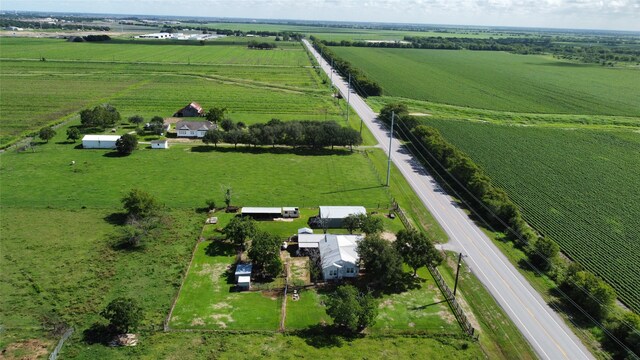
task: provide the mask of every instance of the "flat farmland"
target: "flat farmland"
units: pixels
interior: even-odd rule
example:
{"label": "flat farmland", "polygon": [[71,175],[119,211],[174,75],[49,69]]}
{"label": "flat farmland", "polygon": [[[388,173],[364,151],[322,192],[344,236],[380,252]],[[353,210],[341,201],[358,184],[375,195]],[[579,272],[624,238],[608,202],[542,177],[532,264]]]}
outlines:
{"label": "flat farmland", "polygon": [[80,43],[69,42],[63,39],[38,38],[0,38],[1,59],[34,59],[59,60],[123,62],[170,63],[232,64],[282,66],[299,66],[308,65],[308,57],[301,44],[291,42],[272,50],[252,50],[243,45],[202,45],[190,43],[158,42],[154,43],[144,42],[123,42],[115,41],[111,42],[93,43],[88,42]]}
{"label": "flat farmland", "polygon": [[[342,106],[331,98],[328,87],[321,84],[321,79],[312,68],[305,52],[297,43],[288,45],[288,50],[259,51],[247,49],[243,46],[221,45],[217,46],[153,45],[130,43],[104,44],[70,43],[55,39],[10,39],[2,38],[0,44],[2,51],[0,82],[0,146],[5,146],[45,125],[60,122],[76,114],[84,108],[103,103],[110,103],[116,106],[124,119],[137,113],[147,118],[158,115],[167,117],[191,101],[198,101],[206,108],[217,106],[227,107],[231,117],[249,123],[267,121],[273,118],[304,120],[331,119],[341,121]],[[159,58],[146,63],[148,54]],[[168,51],[176,58],[168,58],[164,51]],[[97,48],[83,48],[82,45],[91,45]],[[31,60],[18,60],[13,57],[27,58]],[[48,61],[37,61],[44,56]],[[204,62],[195,63],[198,58]]]}
{"label": "flat farmland", "polygon": [[502,52],[427,50],[421,49],[394,49],[339,47],[331,47],[337,55],[349,61],[382,86],[386,95],[395,96],[474,108],[518,112],[563,114],[640,116],[640,72],[635,69],[607,68],[596,65],[571,63],[543,56],[519,55]]}
{"label": "flat farmland", "polygon": [[522,208],[525,219],[538,230],[558,242],[565,253],[590,270],[602,277],[614,287],[623,301],[637,312],[640,307],[640,276],[640,264],[637,260],[640,256],[640,204],[638,200],[640,196],[640,135],[636,132],[557,129],[484,124],[465,121],[443,121],[427,119],[425,123],[438,128],[448,140],[470,156],[481,166],[498,186],[504,188],[512,199]]}

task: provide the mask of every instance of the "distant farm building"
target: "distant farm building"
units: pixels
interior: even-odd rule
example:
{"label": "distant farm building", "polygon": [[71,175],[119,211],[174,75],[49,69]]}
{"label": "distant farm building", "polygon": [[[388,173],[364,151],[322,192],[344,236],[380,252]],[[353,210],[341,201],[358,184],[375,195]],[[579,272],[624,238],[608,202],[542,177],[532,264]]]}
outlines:
{"label": "distant farm building", "polygon": [[88,149],[116,149],[116,141],[122,136],[118,135],[85,135],[82,140],[83,148]]}
{"label": "distant farm building", "polygon": [[270,219],[283,217],[284,218],[295,218],[299,217],[299,208],[295,207],[243,207],[241,210],[241,214],[244,216],[249,216],[256,219]]}
{"label": "distant farm building", "polygon": [[204,116],[204,111],[202,107],[202,106],[195,102],[191,102],[191,103],[176,112],[173,116],[176,117],[195,117]]}
{"label": "distant farm building", "polygon": [[168,33],[152,33],[148,34],[144,34],[136,36],[135,38],[146,39],[166,39],[171,38],[174,36],[172,34]]}
{"label": "distant farm building", "polygon": [[361,206],[319,206],[319,213],[317,217],[310,219],[309,225],[317,227],[339,228],[343,227],[343,220],[350,215],[366,215],[366,209]]}
{"label": "distant farm building", "polygon": [[165,139],[161,140],[155,140],[151,141],[151,145],[152,149],[168,149],[169,147],[168,141]]}
{"label": "distant farm building", "polygon": [[179,121],[175,126],[177,137],[193,137],[202,138],[206,133],[209,129],[216,129],[215,125],[209,121]]}

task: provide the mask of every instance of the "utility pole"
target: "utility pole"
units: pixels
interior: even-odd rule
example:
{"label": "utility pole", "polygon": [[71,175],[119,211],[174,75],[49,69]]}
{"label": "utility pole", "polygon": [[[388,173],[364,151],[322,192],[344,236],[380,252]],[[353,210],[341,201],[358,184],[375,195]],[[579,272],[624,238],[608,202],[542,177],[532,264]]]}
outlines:
{"label": "utility pole", "polygon": [[332,74],[333,76],[333,58],[331,59],[330,74],[330,87],[333,87]]}
{"label": "utility pole", "polygon": [[350,94],[351,90],[350,86],[351,80],[351,75],[349,72],[348,81],[348,85],[347,92],[348,90],[347,99],[347,107],[346,112],[347,110],[347,115],[346,119],[347,121],[347,125],[349,122],[349,114],[350,98]]}
{"label": "utility pole", "polygon": [[461,253],[460,252],[459,256],[457,268],[455,281],[453,295],[455,299],[455,297],[457,289],[459,274],[460,269],[462,262],[462,258],[463,254]]}
{"label": "utility pole", "polygon": [[387,173],[386,186],[389,187],[390,185],[390,176],[391,156],[391,151],[393,135],[395,112],[392,111],[391,126],[389,138],[388,160],[388,166]]}

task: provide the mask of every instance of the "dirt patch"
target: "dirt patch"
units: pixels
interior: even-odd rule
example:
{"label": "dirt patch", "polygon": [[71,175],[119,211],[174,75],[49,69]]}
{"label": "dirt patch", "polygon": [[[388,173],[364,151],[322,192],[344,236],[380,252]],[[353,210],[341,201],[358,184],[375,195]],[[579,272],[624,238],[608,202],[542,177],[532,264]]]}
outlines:
{"label": "dirt patch", "polygon": [[381,238],[390,242],[394,242],[396,240],[396,236],[395,234],[391,232],[386,231],[381,234]]}
{"label": "dirt patch", "polygon": [[442,310],[438,312],[438,315],[449,324],[456,322],[456,319],[452,312],[451,312],[448,307],[447,310]]}
{"label": "dirt patch", "polygon": [[0,354],[0,360],[10,359],[30,360],[47,357],[49,344],[51,343],[36,339],[32,339],[9,344]]}
{"label": "dirt patch", "polygon": [[206,324],[202,318],[196,318],[191,322],[191,326],[202,326]]}
{"label": "dirt patch", "polygon": [[228,314],[214,314],[209,316],[211,317],[209,318],[213,319],[220,328],[225,329],[227,328],[227,323],[233,322],[235,320]]}
{"label": "dirt patch", "polygon": [[415,327],[415,323],[411,322],[407,325],[411,328],[414,328]]}
{"label": "dirt patch", "polygon": [[229,308],[233,308],[230,304],[222,302],[220,303],[218,303],[211,305],[211,308],[215,310],[225,309]]}
{"label": "dirt patch", "polygon": [[411,112],[413,113],[409,113],[409,115],[414,116],[432,116],[431,114],[418,112]]}
{"label": "dirt patch", "polygon": [[298,280],[302,281],[306,284],[311,284],[310,277],[308,267],[309,257],[296,257],[294,258],[290,258],[290,268],[289,266],[290,272],[289,276],[292,281]]}
{"label": "dirt patch", "polygon": [[230,267],[230,265],[222,264],[217,264],[213,265],[209,264],[203,264],[200,270],[195,273],[201,276],[206,276],[208,275],[214,285],[214,291],[219,292],[221,289],[221,282],[222,284],[221,278]]}
{"label": "dirt patch", "polygon": [[379,308],[383,309],[386,308],[393,308],[393,306],[394,302],[390,299],[387,299],[379,304]]}
{"label": "dirt patch", "polygon": [[292,218],[275,218],[272,220],[276,221],[283,222],[292,222],[295,220]]}

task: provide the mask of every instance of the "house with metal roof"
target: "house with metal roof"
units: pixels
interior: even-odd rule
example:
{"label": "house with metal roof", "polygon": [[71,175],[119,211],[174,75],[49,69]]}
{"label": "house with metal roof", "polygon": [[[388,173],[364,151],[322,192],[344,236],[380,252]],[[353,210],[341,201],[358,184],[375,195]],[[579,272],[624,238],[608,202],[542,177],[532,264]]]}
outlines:
{"label": "house with metal roof", "polygon": [[179,121],[175,126],[177,137],[193,137],[200,138],[204,137],[207,131],[211,129],[215,129],[216,125],[209,121]]}
{"label": "house with metal roof", "polygon": [[326,234],[322,240],[318,244],[321,260],[321,264],[324,280],[330,280],[354,277],[358,276],[359,272],[357,246],[358,242],[363,239],[363,235],[342,235]]}

